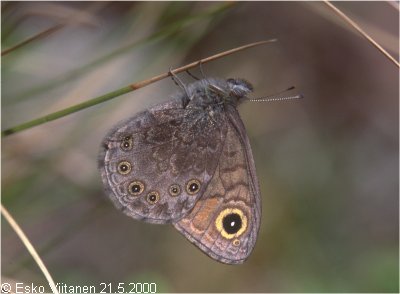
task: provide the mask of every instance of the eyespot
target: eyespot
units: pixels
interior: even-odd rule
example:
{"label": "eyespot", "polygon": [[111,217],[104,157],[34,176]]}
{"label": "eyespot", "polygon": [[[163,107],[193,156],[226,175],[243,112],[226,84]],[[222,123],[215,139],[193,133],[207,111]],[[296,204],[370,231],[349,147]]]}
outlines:
{"label": "eyespot", "polygon": [[132,168],[132,166],[130,162],[126,161],[121,161],[118,165],[117,169],[119,174],[125,175],[131,172]]}
{"label": "eyespot", "polygon": [[242,227],[242,219],[239,214],[235,213],[231,213],[223,217],[222,222],[224,230],[229,234],[234,234],[238,232]]}
{"label": "eyespot", "polygon": [[193,179],[189,181],[186,186],[186,190],[188,194],[193,195],[199,192],[201,185],[200,181],[196,180],[197,179]]}
{"label": "eyespot", "polygon": [[174,196],[178,196],[181,192],[181,190],[180,186],[176,184],[172,184],[169,188],[169,194],[174,197]]}
{"label": "eyespot", "polygon": [[241,243],[239,239],[234,239],[236,240],[233,240],[232,244],[237,247],[240,246],[240,242]]}
{"label": "eyespot", "polygon": [[221,234],[221,235],[227,239],[231,239],[239,236],[246,230],[247,226],[247,218],[244,214],[243,211],[237,208],[227,208],[220,212],[216,219],[215,224],[217,229]]}
{"label": "eyespot", "polygon": [[142,182],[138,181],[134,181],[130,183],[128,187],[128,191],[131,195],[136,196],[141,194],[144,190],[144,184]]}
{"label": "eyespot", "polygon": [[158,202],[160,198],[160,196],[158,192],[156,191],[152,191],[147,195],[146,199],[149,204],[154,204]]}
{"label": "eyespot", "polygon": [[124,151],[128,151],[132,149],[133,147],[133,138],[130,136],[125,136],[122,140],[121,145],[120,143],[120,148]]}

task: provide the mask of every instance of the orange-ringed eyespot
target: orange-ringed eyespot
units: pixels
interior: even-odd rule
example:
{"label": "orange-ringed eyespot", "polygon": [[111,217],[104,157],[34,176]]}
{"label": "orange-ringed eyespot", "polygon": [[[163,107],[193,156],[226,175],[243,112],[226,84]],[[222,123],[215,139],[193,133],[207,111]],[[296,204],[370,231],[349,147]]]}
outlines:
{"label": "orange-ringed eyespot", "polygon": [[247,218],[241,209],[237,208],[226,208],[220,212],[217,217],[215,221],[215,225],[217,229],[224,238],[228,239],[232,239],[239,236],[244,233],[247,228]]}

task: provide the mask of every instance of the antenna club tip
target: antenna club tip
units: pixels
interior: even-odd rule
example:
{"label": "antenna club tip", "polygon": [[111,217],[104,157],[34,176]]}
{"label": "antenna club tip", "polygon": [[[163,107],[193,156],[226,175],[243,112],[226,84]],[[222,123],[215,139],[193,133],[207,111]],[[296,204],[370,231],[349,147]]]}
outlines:
{"label": "antenna club tip", "polygon": [[267,43],[276,42],[279,40],[276,38],[271,38],[273,39],[262,40],[258,42],[255,43],[257,44],[263,44]]}

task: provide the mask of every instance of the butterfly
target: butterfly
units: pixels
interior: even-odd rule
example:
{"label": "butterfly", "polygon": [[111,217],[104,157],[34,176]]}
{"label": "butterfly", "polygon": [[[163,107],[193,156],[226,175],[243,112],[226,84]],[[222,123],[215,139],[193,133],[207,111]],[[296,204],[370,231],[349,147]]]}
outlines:
{"label": "butterfly", "polygon": [[248,99],[247,95],[253,91],[253,86],[245,79],[229,79],[205,78],[186,85],[168,101],[155,106],[117,124],[103,139],[99,156],[99,167],[105,190],[113,203],[127,215],[135,219],[157,224],[165,224],[170,223],[192,243],[213,259],[226,264],[241,264],[248,258],[255,245],[260,227],[261,213],[261,196],[253,157],[246,130],[237,110],[238,105]]}

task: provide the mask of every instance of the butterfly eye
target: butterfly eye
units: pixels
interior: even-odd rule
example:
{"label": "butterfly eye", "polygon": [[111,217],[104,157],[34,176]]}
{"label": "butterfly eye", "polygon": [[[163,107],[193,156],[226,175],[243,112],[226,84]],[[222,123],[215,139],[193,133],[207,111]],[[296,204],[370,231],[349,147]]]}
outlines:
{"label": "butterfly eye", "polygon": [[169,189],[169,194],[172,196],[177,196],[181,193],[181,189],[179,185],[175,184],[174,184],[170,186]]}
{"label": "butterfly eye", "polygon": [[[228,208],[220,212],[215,222],[216,227],[223,237],[230,239],[240,236],[247,228],[247,218],[241,210],[236,208],[234,209]],[[238,243],[234,239],[234,243]],[[238,240],[238,241],[240,245],[240,240]],[[237,247],[238,245],[233,244]]]}
{"label": "butterfly eye", "polygon": [[132,149],[133,145],[133,138],[129,136],[125,136],[127,137],[124,137],[122,141],[120,146],[123,151],[128,151]]}
{"label": "butterfly eye", "polygon": [[131,171],[132,167],[130,162],[126,161],[121,161],[118,165],[117,169],[119,174],[125,175],[129,173]]}
{"label": "butterfly eye", "polygon": [[130,183],[128,187],[128,191],[131,195],[136,196],[141,194],[144,190],[144,184],[142,182],[138,181],[134,181]]}
{"label": "butterfly eye", "polygon": [[189,181],[186,186],[186,190],[188,194],[193,195],[199,192],[201,185],[199,181],[195,179],[193,179]]}
{"label": "butterfly eye", "polygon": [[150,192],[147,196],[147,202],[150,204],[154,204],[158,202],[160,198],[159,193],[155,191]]}

